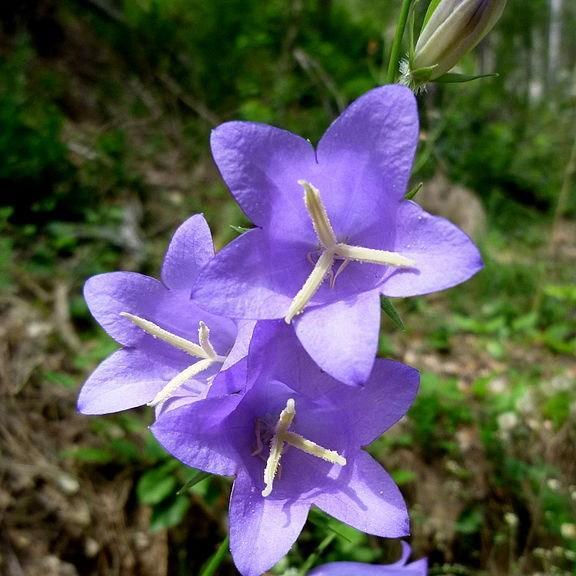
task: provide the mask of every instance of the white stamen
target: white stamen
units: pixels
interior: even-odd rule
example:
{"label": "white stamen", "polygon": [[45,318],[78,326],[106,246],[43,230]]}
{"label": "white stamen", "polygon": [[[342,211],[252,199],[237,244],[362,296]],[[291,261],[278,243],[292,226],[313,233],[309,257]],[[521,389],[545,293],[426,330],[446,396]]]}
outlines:
{"label": "white stamen", "polygon": [[287,431],[284,436],[284,441],[288,444],[302,451],[331,463],[343,466],[347,463],[346,458],[342,456],[335,451],[327,449],[313,442],[294,432]]}
{"label": "white stamen", "polygon": [[322,253],[310,275],[300,290],[296,295],[292,301],[285,317],[285,322],[289,325],[295,316],[301,313],[317,291],[332,267],[334,260],[334,256],[331,250],[325,250]]}
{"label": "white stamen", "polygon": [[210,341],[209,337],[210,331],[207,325],[202,321],[200,321],[199,326],[199,341],[200,345],[205,352],[208,358],[215,358],[217,355]]}
{"label": "white stamen", "polygon": [[121,312],[120,315],[126,318],[152,336],[164,341],[173,346],[193,356],[201,358],[206,358],[206,352],[202,347],[182,337],[176,335],[162,328],[150,321],[126,312]]}
{"label": "white stamen", "polygon": [[211,367],[214,362],[212,359],[203,359],[189,366],[174,377],[161,389],[151,402],[146,405],[154,407],[163,402],[173,395],[180,386],[190,379]]}
{"label": "white stamen", "polygon": [[399,267],[409,267],[414,265],[414,261],[394,252],[360,247],[339,243],[336,248],[337,255],[347,260],[351,260],[375,264],[387,265]]}
{"label": "white stamen", "polygon": [[295,401],[292,399],[288,399],[286,406],[281,413],[275,428],[274,435],[271,442],[269,455],[267,461],[264,473],[264,481],[265,487],[262,493],[263,498],[268,496],[272,493],[274,479],[277,474],[280,465],[280,461],[285,443],[311,455],[322,459],[328,462],[342,466],[346,465],[346,459],[335,451],[327,449],[289,430],[296,414],[295,409]]}
{"label": "white stamen", "polygon": [[314,229],[320,241],[324,248],[329,249],[333,247],[337,242],[336,237],[334,232],[324,205],[321,199],[319,190],[309,183],[300,179],[297,183],[304,187],[305,193],[304,198],[305,204],[311,217]]}
{"label": "white stamen", "polygon": [[335,274],[331,278],[330,287],[333,287],[338,276],[344,269],[349,261],[355,261],[381,265],[401,267],[413,267],[416,262],[395,252],[360,247],[338,242],[325,207],[322,201],[319,190],[307,181],[299,180],[298,182],[305,190],[304,201],[312,222],[313,227],[321,246],[321,254],[310,275],[292,301],[285,317],[285,322],[290,324],[293,318],[303,311],[319,288],[325,278],[331,271],[335,258],[344,260]]}
{"label": "white stamen", "polygon": [[264,478],[265,488],[262,492],[262,496],[266,497],[272,492],[273,482],[278,470],[284,444],[283,436],[293,421],[295,414],[295,403],[293,399],[289,399],[285,407],[281,413],[275,428],[275,432],[271,441],[270,450],[264,473]]}
{"label": "white stamen", "polygon": [[[164,329],[152,322],[127,312],[121,312],[120,315],[128,319],[147,333],[154,337],[159,339],[201,360],[189,366],[179,373],[168,382],[147,405],[154,407],[168,399],[180,386],[190,379],[211,367],[215,363],[225,363],[226,357],[217,354],[212,345],[209,338],[210,331],[208,327],[202,320],[199,324],[199,345]],[[211,385],[210,378],[206,384]]]}

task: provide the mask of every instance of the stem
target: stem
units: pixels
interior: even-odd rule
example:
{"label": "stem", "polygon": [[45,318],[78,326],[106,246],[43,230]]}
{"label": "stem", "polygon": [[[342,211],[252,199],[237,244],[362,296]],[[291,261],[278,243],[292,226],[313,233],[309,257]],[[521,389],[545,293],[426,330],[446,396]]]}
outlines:
{"label": "stem", "polygon": [[546,256],[543,263],[533,303],[532,310],[535,314],[539,312],[542,301],[545,281],[549,267],[548,263],[552,261],[554,257],[554,253],[558,235],[558,229],[562,219],[570,193],[574,177],[576,173],[576,136],[575,136],[568,161],[564,172],[561,186],[553,213],[553,217],[546,249]]}
{"label": "stem", "polygon": [[552,257],[558,234],[558,227],[565,211],[567,202],[571,191],[573,178],[576,173],[576,137],[575,137],[568,162],[563,175],[563,179],[553,216],[553,220],[549,239],[548,250],[548,257]]}
{"label": "stem", "polygon": [[394,83],[396,79],[399,68],[400,56],[404,32],[408,18],[412,0],[403,0],[402,6],[393,42],[386,80],[386,83]]}
{"label": "stem", "polygon": [[315,551],[315,552],[310,555],[304,564],[299,572],[300,576],[305,576],[316,561],[327,547],[331,544],[335,537],[335,534],[330,534],[324,538],[324,539],[319,545]]}
{"label": "stem", "polygon": [[226,536],[214,554],[210,559],[201,572],[199,576],[213,576],[224,560],[228,552],[229,536]]}

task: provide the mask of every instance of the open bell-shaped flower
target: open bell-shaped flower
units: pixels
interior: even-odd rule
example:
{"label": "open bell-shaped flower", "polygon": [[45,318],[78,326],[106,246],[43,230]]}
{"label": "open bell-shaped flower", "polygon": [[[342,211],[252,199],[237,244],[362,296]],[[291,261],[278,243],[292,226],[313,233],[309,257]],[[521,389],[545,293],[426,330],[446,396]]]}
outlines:
{"label": "open bell-shaped flower", "polygon": [[[399,420],[406,412],[417,393],[419,377],[417,370],[397,362],[378,359],[364,387],[344,386],[322,371],[304,350],[291,329],[282,320],[257,323],[247,359],[248,379],[241,395],[217,390],[223,379],[216,383],[205,401],[178,407],[161,414],[151,430],[165,449],[185,464],[211,473],[235,477],[229,508],[230,546],[235,565],[243,576],[260,576],[286,554],[299,535],[312,505],[361,531],[384,537],[402,537],[408,534],[408,515],[401,493],[383,467],[363,449]],[[234,377],[241,363],[227,370],[232,393],[243,388]]]}
{"label": "open bell-shaped flower", "polygon": [[194,215],[180,226],[174,235],[167,251],[162,268],[160,281],[135,272],[116,272],[101,274],[90,278],[85,285],[84,295],[91,313],[111,337],[123,346],[100,364],[82,387],[78,401],[78,410],[85,414],[106,414],[148,404],[161,410],[169,404],[186,403],[204,398],[215,378],[246,355],[255,322],[240,321],[209,313],[199,307],[190,296],[191,287],[199,277],[202,269],[215,254],[210,231],[203,215]]}
{"label": "open bell-shaped flower", "polygon": [[235,318],[262,320],[283,318],[294,330],[305,349],[326,372],[348,385],[362,385],[370,374],[376,354],[380,322],[380,296],[405,297],[439,291],[467,280],[483,266],[478,250],[464,233],[443,218],[432,216],[405,197],[418,137],[418,117],[415,97],[407,87],[395,85],[373,89],[351,104],[326,132],[315,149],[305,138],[271,126],[247,122],[228,122],[213,130],[211,141],[213,156],[236,201],[256,226],[230,243],[209,262],[192,293],[197,302],[211,312]]}

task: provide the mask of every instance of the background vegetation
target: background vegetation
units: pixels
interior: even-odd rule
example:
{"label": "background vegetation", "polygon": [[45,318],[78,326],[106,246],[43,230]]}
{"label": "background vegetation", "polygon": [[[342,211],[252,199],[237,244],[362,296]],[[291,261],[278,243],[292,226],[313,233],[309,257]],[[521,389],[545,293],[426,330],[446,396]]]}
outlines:
{"label": "background vegetation", "polygon": [[[153,415],[145,409],[110,417],[88,418],[75,415],[75,399],[82,380],[115,346],[92,322],[81,296],[81,286],[89,275],[123,268],[155,275],[172,230],[193,212],[205,212],[219,247],[237,234],[230,226],[245,223],[212,165],[208,145],[209,130],[223,120],[237,118],[273,123],[316,140],[346,103],[382,82],[399,1],[384,0],[4,0],[0,10],[0,573],[9,575],[196,575],[224,537],[229,482],[219,478],[204,479],[167,457],[146,431]],[[421,96],[422,138],[413,180],[426,182],[417,200],[466,227],[480,243],[488,266],[472,282],[439,295],[397,302],[407,327],[404,332],[383,318],[380,352],[418,367],[423,372],[423,390],[409,417],[371,448],[398,481],[413,511],[413,552],[430,557],[432,575],[571,575],[576,567],[576,282],[576,67],[576,5],[560,0],[511,0],[497,30],[463,64],[464,71],[500,72],[500,78],[463,85],[433,86]],[[399,543],[368,537],[315,512],[294,550],[272,573],[297,574],[306,566],[338,558],[385,563],[397,555]],[[220,574],[236,573],[229,563]]]}

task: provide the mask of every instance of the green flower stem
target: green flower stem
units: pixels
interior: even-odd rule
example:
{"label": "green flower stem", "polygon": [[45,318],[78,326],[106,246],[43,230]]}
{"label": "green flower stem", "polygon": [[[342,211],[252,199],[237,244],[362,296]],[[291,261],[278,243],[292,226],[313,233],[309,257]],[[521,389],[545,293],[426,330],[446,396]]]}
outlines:
{"label": "green flower stem", "polygon": [[394,83],[397,78],[399,67],[402,44],[402,41],[412,2],[412,0],[403,0],[401,10],[393,42],[386,79],[386,83]]}
{"label": "green flower stem", "polygon": [[311,554],[301,568],[299,572],[299,576],[305,576],[325,550],[332,542],[336,538],[335,534],[330,534],[324,538],[324,539],[319,545],[315,551],[315,552]]}
{"label": "green flower stem", "polygon": [[[563,176],[561,187],[557,198],[547,244],[546,249],[546,258],[543,260],[539,279],[532,306],[532,312],[538,314],[541,306],[544,292],[544,287],[548,276],[549,268],[547,264],[553,259],[558,233],[558,228],[565,210],[576,173],[576,138],[575,136],[572,146],[570,154]],[[576,121],[576,114],[573,119]]]}
{"label": "green flower stem", "polygon": [[228,553],[229,540],[229,536],[227,536],[220,545],[217,550],[204,567],[201,572],[199,576],[214,576],[214,575],[226,557]]}

